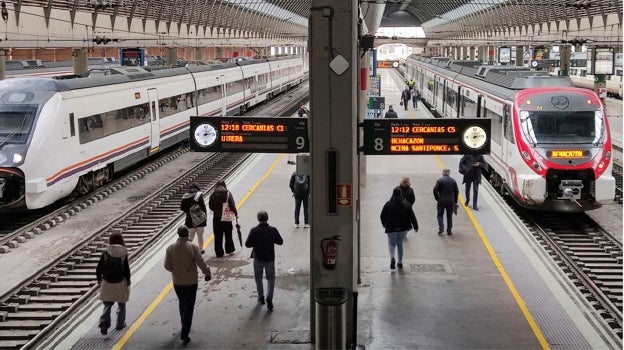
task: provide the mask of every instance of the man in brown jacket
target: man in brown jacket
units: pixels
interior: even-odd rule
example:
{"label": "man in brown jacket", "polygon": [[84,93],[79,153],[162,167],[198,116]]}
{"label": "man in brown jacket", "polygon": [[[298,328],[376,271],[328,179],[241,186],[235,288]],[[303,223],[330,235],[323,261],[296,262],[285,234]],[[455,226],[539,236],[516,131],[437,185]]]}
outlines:
{"label": "man in brown jacket", "polygon": [[189,334],[192,322],[194,307],[198,285],[198,275],[197,266],[201,269],[205,275],[205,281],[211,280],[211,272],[202,257],[198,246],[188,240],[189,232],[188,228],[183,225],[178,228],[178,240],[167,248],[164,265],[165,268],[172,273],[173,285],[179,300],[179,307],[182,327],[181,328],[181,340],[186,344],[190,342]]}

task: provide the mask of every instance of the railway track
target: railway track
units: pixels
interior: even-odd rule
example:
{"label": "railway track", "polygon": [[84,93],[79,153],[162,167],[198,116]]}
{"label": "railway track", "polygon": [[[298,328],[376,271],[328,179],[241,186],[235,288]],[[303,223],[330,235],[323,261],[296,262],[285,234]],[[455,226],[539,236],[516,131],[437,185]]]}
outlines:
{"label": "railway track", "polygon": [[527,211],[514,205],[510,205],[538,242],[562,271],[581,296],[595,313],[597,318],[621,349],[623,332],[622,325],[622,283],[623,263],[622,243],[593,220],[585,214],[569,214]]}
{"label": "railway track", "polygon": [[97,291],[98,286],[94,278],[94,272],[102,249],[107,245],[109,236],[113,230],[122,228],[131,263],[135,259],[155,241],[171,229],[171,225],[184,214],[179,210],[179,203],[188,186],[192,182],[198,183],[204,192],[208,192],[218,179],[227,178],[250,154],[237,154],[219,153],[211,156],[158,191],[138,203],[124,215],[100,230],[90,235],[61,257],[43,268],[35,275],[30,277],[17,285],[8,293],[1,297],[0,316],[5,322],[0,322],[0,349],[31,348],[50,329],[55,326]]}
{"label": "railway track", "polygon": [[[243,153],[207,154],[204,160],[153,193],[137,202],[122,215],[109,222],[99,230],[89,234],[59,257],[55,258],[32,275],[23,279],[7,292],[0,296],[0,349],[25,349],[36,348],[37,344],[92,298],[98,289],[94,273],[101,251],[107,244],[111,232],[119,228],[123,230],[131,264],[148,249],[182,217],[179,207],[180,200],[191,182],[198,183],[204,193],[208,193],[218,180],[227,178],[239,168],[251,154]],[[34,236],[44,227],[57,225],[77,214],[88,205],[103,200],[109,195],[160,166],[159,164],[148,164],[143,168],[121,180],[86,197],[77,203],[56,209],[19,228],[13,232],[4,234],[0,242],[14,242],[15,247],[19,247],[19,242]],[[292,115],[309,94],[307,83],[273,100],[270,104],[252,111],[256,115]],[[184,148],[174,152],[170,157],[176,157],[189,150]],[[7,248],[12,251],[17,249]]]}

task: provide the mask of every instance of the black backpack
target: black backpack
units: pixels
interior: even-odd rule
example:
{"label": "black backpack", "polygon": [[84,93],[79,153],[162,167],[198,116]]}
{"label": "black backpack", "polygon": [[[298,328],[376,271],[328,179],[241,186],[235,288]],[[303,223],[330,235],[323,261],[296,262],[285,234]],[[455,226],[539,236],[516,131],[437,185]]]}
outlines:
{"label": "black backpack", "polygon": [[125,277],[124,268],[124,263],[122,257],[114,257],[110,255],[107,251],[102,252],[103,258],[103,264],[102,275],[104,280],[111,283],[118,283],[122,281]]}
{"label": "black backpack", "polygon": [[309,187],[308,178],[306,175],[297,175],[295,176],[294,189],[294,194],[300,196],[307,195]]}

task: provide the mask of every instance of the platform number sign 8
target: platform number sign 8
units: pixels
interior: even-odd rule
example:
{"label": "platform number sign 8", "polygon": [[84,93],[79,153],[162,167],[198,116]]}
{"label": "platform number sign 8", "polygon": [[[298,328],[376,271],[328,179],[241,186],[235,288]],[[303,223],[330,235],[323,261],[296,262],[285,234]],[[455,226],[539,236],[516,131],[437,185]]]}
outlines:
{"label": "platform number sign 8", "polygon": [[379,106],[381,107],[378,109],[383,109],[381,110],[385,109],[385,102],[382,102]]}
{"label": "platform number sign 8", "polygon": [[382,152],[384,149],[384,145],[383,138],[375,138],[374,141],[374,146],[373,146],[375,151],[378,152]]}

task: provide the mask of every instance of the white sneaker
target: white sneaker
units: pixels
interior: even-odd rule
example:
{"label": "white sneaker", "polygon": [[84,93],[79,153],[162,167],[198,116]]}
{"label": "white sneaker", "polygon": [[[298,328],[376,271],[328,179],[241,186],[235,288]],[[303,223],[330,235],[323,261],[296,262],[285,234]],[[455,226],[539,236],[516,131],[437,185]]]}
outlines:
{"label": "white sneaker", "polygon": [[305,224],[304,227],[304,228],[308,228],[311,226],[309,224]]}
{"label": "white sneaker", "polygon": [[299,228],[299,224],[294,224],[293,227],[295,228]]}

